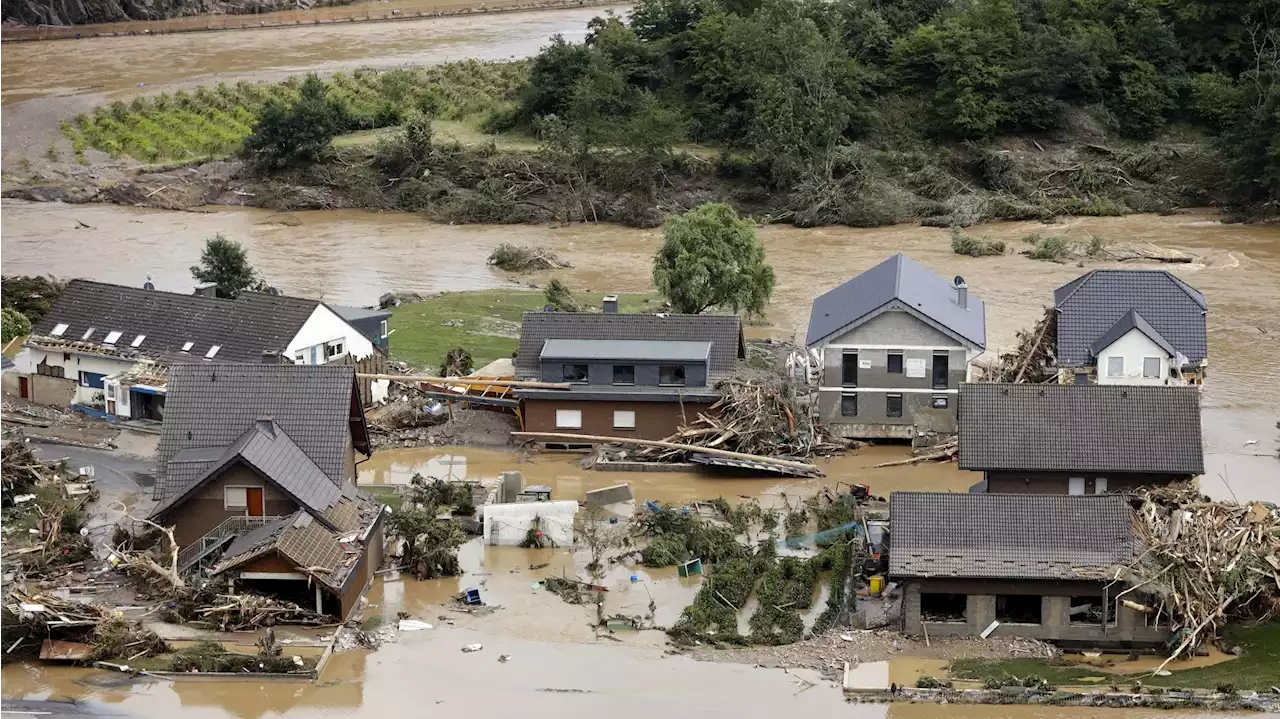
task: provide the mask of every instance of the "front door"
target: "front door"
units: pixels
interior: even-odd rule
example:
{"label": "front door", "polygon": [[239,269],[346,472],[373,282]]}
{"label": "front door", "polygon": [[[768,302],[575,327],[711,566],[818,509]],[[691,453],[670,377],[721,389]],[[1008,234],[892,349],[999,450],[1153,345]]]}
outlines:
{"label": "front door", "polygon": [[19,377],[19,392],[21,397],[25,399],[30,399],[29,378],[25,377]]}
{"label": "front door", "polygon": [[246,488],[247,510],[248,516],[264,516],[263,495],[263,489],[259,487]]}

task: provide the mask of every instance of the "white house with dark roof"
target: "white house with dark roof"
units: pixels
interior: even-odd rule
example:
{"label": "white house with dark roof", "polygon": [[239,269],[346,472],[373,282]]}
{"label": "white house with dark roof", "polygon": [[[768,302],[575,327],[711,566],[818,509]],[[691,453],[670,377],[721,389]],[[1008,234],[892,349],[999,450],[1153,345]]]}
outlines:
{"label": "white house with dark roof", "polygon": [[1202,384],[1207,363],[1206,299],[1203,294],[1165,270],[1099,269],[1090,272],[1055,290],[1057,356],[1059,382],[1138,385]]}
{"label": "white house with dark roof", "polygon": [[820,362],[818,408],[820,420],[840,436],[858,438],[913,438],[926,429],[947,433],[956,431],[956,399],[960,384],[968,379],[971,362],[985,350],[985,307],[960,278],[949,282],[900,252],[813,300],[805,346],[818,354]]}
{"label": "white house with dark roof", "polygon": [[[29,381],[22,383],[27,399],[48,404],[73,404],[99,409],[114,418],[162,420],[168,367],[181,363],[223,363],[228,362],[324,364],[350,356],[359,360],[379,351],[372,340],[326,304],[316,300],[248,292],[233,300],[214,297],[212,284],[198,286],[194,294],[182,294],[75,279],[35,326],[15,361],[15,371]],[[386,395],[384,381],[373,387],[373,400]]]}

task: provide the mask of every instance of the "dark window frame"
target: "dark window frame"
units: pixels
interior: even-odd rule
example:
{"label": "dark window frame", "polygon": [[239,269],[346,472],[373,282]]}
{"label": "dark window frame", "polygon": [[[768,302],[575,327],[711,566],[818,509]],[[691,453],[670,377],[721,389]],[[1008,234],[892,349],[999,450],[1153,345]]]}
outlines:
{"label": "dark window frame", "polygon": [[[933,389],[948,389],[950,380],[950,352],[934,352],[933,357],[933,364],[931,368],[931,383]],[[938,376],[939,360],[940,358],[943,362],[942,366],[944,370],[941,377]]]}
{"label": "dark window frame", "polygon": [[[996,604],[995,619],[1004,624],[1043,625],[1043,605],[1044,597],[1040,595],[1020,595],[996,595]],[[1034,600],[1034,612],[1031,611],[1031,605]]]}
{"label": "dark window frame", "polygon": [[[840,395],[840,416],[845,417],[856,417],[858,414],[858,395],[855,393],[849,393]],[[851,402],[851,407],[852,411],[849,411],[850,407],[849,402]]]}
{"label": "dark window frame", "polygon": [[[578,383],[585,384],[589,382],[590,370],[588,364],[572,363],[564,363],[561,369],[563,381],[573,383]],[[574,378],[580,375],[581,379]],[[579,367],[582,372],[577,372]]]}
{"label": "dark window frame", "polygon": [[[627,386],[634,385],[636,378],[636,365],[613,365],[612,370],[612,384],[616,385]],[[619,381],[619,369],[625,369],[630,371],[630,381]]]}
{"label": "dark window frame", "polygon": [[[885,413],[887,418],[901,418],[904,414],[904,398],[902,394],[894,393],[886,394]],[[892,404],[896,399],[897,407],[896,411],[893,409]]]}
{"label": "dark window frame", "polygon": [[[967,595],[960,593],[932,592],[920,592],[920,605],[921,619],[926,622],[937,623],[957,623],[964,624],[967,620],[967,610],[968,606]],[[934,615],[935,619],[927,617],[926,613]],[[945,615],[945,618],[937,618],[938,615]]]}
{"label": "dark window frame", "polygon": [[[687,369],[685,365],[675,364],[673,365],[659,365],[659,386],[687,386]],[[668,375],[669,370],[669,381],[664,381],[664,377]]]}
{"label": "dark window frame", "polygon": [[842,353],[841,366],[841,386],[846,387],[858,387],[858,353],[855,351],[847,351]]}
{"label": "dark window frame", "polygon": [[[887,356],[887,372],[891,374],[904,374],[904,353],[900,351],[890,351]],[[895,358],[897,361],[895,370]]]}

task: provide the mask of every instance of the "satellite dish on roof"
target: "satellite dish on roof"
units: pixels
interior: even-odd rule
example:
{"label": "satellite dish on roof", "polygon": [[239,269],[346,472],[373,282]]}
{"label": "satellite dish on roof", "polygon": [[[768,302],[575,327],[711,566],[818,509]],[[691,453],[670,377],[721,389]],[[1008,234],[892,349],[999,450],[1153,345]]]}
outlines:
{"label": "satellite dish on roof", "polygon": [[963,277],[957,274],[954,278],[953,283],[955,287],[967,286],[967,285]]}
{"label": "satellite dish on roof", "polygon": [[272,296],[279,296],[279,290],[273,286],[267,287],[267,293]]}
{"label": "satellite dish on roof", "polygon": [[143,290],[155,290],[155,286],[151,281],[151,277],[149,274],[146,281],[143,286]]}

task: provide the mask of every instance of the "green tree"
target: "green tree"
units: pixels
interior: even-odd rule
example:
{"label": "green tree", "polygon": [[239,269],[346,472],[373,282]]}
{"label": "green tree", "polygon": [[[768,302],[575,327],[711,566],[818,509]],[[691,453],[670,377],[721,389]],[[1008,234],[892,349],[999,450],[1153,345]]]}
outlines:
{"label": "green tree", "polygon": [[233,299],[246,290],[265,291],[269,288],[249,262],[247,252],[239,243],[218,234],[207,240],[199,265],[192,266],[190,270],[194,278],[201,282],[212,282],[216,284],[216,297]]}
{"label": "green tree", "polygon": [[735,210],[724,203],[706,203],[682,215],[669,217],[663,228],[664,242],[654,258],[653,279],[656,287],[670,302],[676,312],[694,314],[716,307],[758,314],[762,313],[775,285],[775,275],[772,267],[764,262],[764,248],[756,236],[754,223],[747,219],[739,218]]}
{"label": "green tree", "polygon": [[531,122],[536,117],[546,115],[556,115],[564,113],[568,107],[576,83],[587,71],[591,58],[591,51],[584,45],[570,43],[558,34],[552,37],[550,46],[544,48],[533,61],[528,80],[520,95],[520,115],[525,122]]}
{"label": "green tree", "polygon": [[39,321],[65,289],[66,283],[49,276],[5,276],[0,286],[0,306],[12,309],[24,315],[33,324]]}
{"label": "green tree", "polygon": [[422,580],[462,574],[457,557],[457,548],[466,541],[457,525],[450,521],[436,518],[437,508],[434,504],[423,508],[407,503],[391,515],[388,525],[392,535],[404,540],[404,559],[411,571]]}
{"label": "green tree", "polygon": [[251,135],[244,141],[244,152],[260,169],[271,170],[297,163],[313,162],[319,159],[330,149],[332,138],[348,129],[347,112],[342,104],[326,97],[326,84],[313,73],[307,75],[300,87],[298,100],[290,106],[278,100],[272,100],[262,109]]}
{"label": "green tree", "polygon": [[14,309],[5,306],[0,312],[0,343],[8,344],[13,338],[29,334],[31,329],[31,322],[26,316]]}

